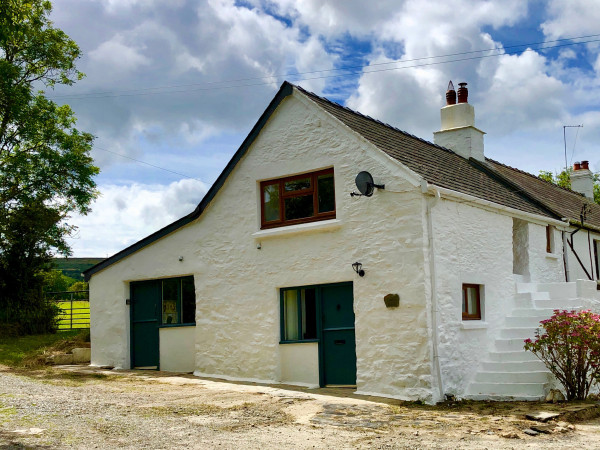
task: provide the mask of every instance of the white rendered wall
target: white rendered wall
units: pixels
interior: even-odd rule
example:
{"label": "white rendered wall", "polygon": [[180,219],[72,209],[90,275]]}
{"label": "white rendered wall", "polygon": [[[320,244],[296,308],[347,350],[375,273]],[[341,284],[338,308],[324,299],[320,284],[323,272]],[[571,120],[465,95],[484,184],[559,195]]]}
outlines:
{"label": "white rendered wall", "polygon": [[[283,102],[200,219],[94,275],[93,296],[99,306],[93,319],[98,329],[110,328],[114,333],[98,332],[94,346],[104,349],[108,343],[115,346],[113,351],[98,350],[97,361],[101,364],[124,364],[128,357],[127,329],[129,318],[123,308],[125,296],[122,287],[128,281],[194,274],[197,291],[195,373],[237,379],[280,382],[282,373],[280,335],[279,288],[293,286],[353,281],[356,323],[357,383],[359,391],[408,399],[431,400],[431,368],[428,309],[425,285],[422,198],[416,176],[308,101],[295,95]],[[259,181],[324,168],[334,166],[337,216],[329,227],[309,230],[302,226],[259,232]],[[385,183],[387,191],[377,190],[371,198],[349,196],[355,188],[354,178],[360,170],[370,171],[377,183]],[[400,294],[400,308],[385,308],[383,297],[390,293]],[[367,275],[359,278],[350,265],[360,260]],[[114,295],[114,285],[121,286],[121,295]],[[108,313],[118,305],[122,311]]]}
{"label": "white rendered wall", "polygon": [[463,127],[434,132],[434,142],[438,145],[453,150],[454,152],[467,159],[472,157],[481,161],[485,161],[484,152],[484,133],[476,128],[471,126]]}
{"label": "white rendered wall", "polygon": [[159,329],[159,344],[160,366],[160,371],[183,372],[193,372],[195,359],[195,326],[189,326],[187,327],[167,327]]}
{"label": "white rendered wall", "polygon": [[[600,233],[597,233],[582,229],[573,235],[573,244],[576,251],[586,269],[593,279],[596,279],[596,266],[595,268],[593,241],[596,240],[600,240]],[[588,278],[575,256],[569,247],[567,246],[568,253],[567,253],[569,264],[569,281],[582,280],[588,280]],[[575,231],[575,229],[571,229],[570,232]],[[570,231],[567,235],[569,236]]]}
{"label": "white rendered wall", "polygon": [[286,344],[280,346],[281,378],[281,383],[303,385],[309,387],[319,387],[319,357],[318,352],[319,348],[318,343],[300,343],[296,344]]}
{"label": "white rendered wall", "polygon": [[[480,361],[486,357],[504,321],[506,311],[510,311],[514,303],[515,284],[513,275],[512,246],[513,219],[509,217],[464,204],[442,199],[432,209],[437,289],[439,333],[439,353],[445,392],[461,396],[478,369]],[[483,285],[482,298],[482,321],[462,321],[462,286],[463,282]]]}
{"label": "white rendered wall", "polygon": [[90,309],[91,365],[100,366],[106,365],[118,368],[130,368],[129,347],[130,330],[129,307],[125,303],[129,295],[129,284],[113,276],[108,278],[110,282],[104,283],[107,277],[101,273],[91,278],[89,283]]}
{"label": "white rendered wall", "polygon": [[530,281],[535,282],[562,282],[566,281],[564,271],[562,233],[553,228],[554,252],[548,254],[546,243],[546,226],[533,223],[528,223],[529,246],[528,244]]}

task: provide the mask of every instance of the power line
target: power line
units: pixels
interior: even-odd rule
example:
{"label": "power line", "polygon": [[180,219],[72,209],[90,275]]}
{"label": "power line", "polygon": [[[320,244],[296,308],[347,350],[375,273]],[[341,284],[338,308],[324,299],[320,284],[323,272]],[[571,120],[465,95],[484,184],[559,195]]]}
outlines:
{"label": "power line", "polygon": [[[600,34],[595,34],[541,42],[521,44],[516,45],[442,55],[416,58],[405,60],[398,60],[367,65],[347,66],[345,67],[277,75],[200,83],[154,87],[128,90],[53,96],[47,96],[52,99],[89,99],[136,96],[179,93],[259,86],[271,84],[281,77],[292,78],[296,80],[309,80],[340,77],[358,74],[367,74],[388,71],[436,65],[515,54],[505,50],[513,48],[539,46],[535,49],[529,48],[523,51],[533,51],[577,45],[596,42],[600,42],[600,39],[596,39],[552,45],[542,45],[574,40],[600,37]],[[494,54],[452,59],[412,65],[371,70],[366,70],[373,67],[435,59],[446,58],[490,51],[503,52]],[[345,70],[350,72],[312,77],[301,77],[305,75],[332,72],[344,72]],[[222,85],[228,83],[236,83],[255,80],[263,82],[227,85]],[[177,89],[180,88],[189,88],[194,86],[203,86],[192,89]],[[361,71],[351,71],[354,69],[361,69]]]}
{"label": "power line", "polygon": [[111,150],[94,145],[93,148],[108,152],[127,159],[158,169],[187,178],[196,180],[205,184],[203,181],[197,178],[178,172],[159,166],[140,160],[122,154]]}

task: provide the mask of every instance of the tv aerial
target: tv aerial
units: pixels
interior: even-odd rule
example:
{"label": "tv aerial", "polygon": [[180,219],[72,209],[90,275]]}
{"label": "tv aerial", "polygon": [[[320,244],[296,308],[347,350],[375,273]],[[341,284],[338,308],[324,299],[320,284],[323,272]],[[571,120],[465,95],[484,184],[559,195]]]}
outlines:
{"label": "tv aerial", "polygon": [[365,171],[361,171],[356,177],[355,182],[359,193],[353,192],[350,194],[352,197],[357,196],[362,196],[371,197],[373,194],[375,188],[381,189],[385,189],[385,185],[381,184],[375,184],[373,178],[369,172]]}

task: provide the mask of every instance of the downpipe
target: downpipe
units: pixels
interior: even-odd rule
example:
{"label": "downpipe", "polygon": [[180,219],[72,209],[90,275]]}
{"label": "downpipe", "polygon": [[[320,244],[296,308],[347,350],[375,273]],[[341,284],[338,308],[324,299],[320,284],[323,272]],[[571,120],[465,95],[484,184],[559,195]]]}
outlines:
{"label": "downpipe", "polygon": [[440,401],[444,401],[444,391],[438,345],[439,341],[438,320],[437,287],[434,254],[435,256],[434,246],[432,216],[431,209],[436,206],[442,196],[435,186],[429,184],[423,183],[422,188],[424,194],[430,189],[434,189],[435,197],[426,199],[426,216],[428,236],[429,262],[431,290],[431,308],[432,340],[433,364],[439,392]]}

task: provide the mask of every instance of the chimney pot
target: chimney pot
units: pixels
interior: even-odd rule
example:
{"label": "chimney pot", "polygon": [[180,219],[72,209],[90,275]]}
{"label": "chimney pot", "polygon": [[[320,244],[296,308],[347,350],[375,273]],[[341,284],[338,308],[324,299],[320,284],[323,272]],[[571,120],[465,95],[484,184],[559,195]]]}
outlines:
{"label": "chimney pot", "polygon": [[452,105],[456,104],[457,96],[456,92],[453,85],[452,81],[450,80],[449,84],[447,89],[446,96],[447,105]]}
{"label": "chimney pot", "polygon": [[460,84],[459,82],[458,97],[458,103],[468,103],[468,94],[467,83],[465,82],[461,82]]}
{"label": "chimney pot", "polygon": [[588,198],[593,200],[594,196],[594,184],[593,175],[589,168],[589,161],[583,160],[584,161],[574,163],[573,171],[570,176],[571,185],[571,189],[582,194]]}

